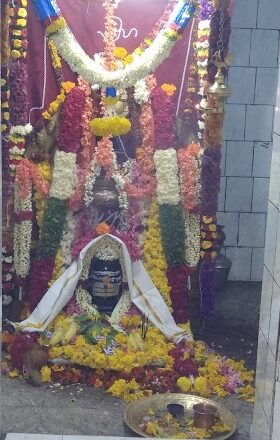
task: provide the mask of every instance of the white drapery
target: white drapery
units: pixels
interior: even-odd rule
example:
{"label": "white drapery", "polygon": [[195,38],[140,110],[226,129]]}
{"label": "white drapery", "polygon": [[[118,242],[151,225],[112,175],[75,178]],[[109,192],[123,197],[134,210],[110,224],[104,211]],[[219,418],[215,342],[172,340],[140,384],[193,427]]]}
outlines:
{"label": "white drapery", "polygon": [[[132,262],[126,245],[118,238],[110,234],[106,234],[112,239],[121,244],[124,258],[124,262],[131,300],[141,312],[145,314],[154,325],[159,328],[166,337],[176,343],[178,343],[183,340],[192,340],[192,335],[177,326],[167,306],[162,297],[150,278],[141,261]],[[53,283],[32,313],[29,318],[19,323],[13,323],[14,327],[18,330],[30,332],[41,332],[45,330],[66,305],[72,297],[74,293],[82,272],[83,266],[83,261],[89,249],[100,240],[103,240],[104,234],[89,242],[81,251],[77,260],[73,262],[65,272]]]}

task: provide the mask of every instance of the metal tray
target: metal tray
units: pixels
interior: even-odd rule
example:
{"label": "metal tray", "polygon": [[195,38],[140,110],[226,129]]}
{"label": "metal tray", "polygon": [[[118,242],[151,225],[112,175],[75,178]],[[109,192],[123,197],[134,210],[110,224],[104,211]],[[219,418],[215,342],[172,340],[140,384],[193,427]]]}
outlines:
{"label": "metal tray", "polygon": [[211,440],[225,440],[232,436],[236,429],[237,425],[236,419],[231,412],[222,405],[212,400],[198,396],[178,393],[169,393],[163,394],[155,395],[133,402],[126,407],[124,417],[125,422],[131,430],[143,437],[150,437],[152,436],[142,431],[139,425],[142,423],[143,417],[147,415],[149,410],[158,411],[165,410],[168,404],[175,403],[183,405],[186,411],[192,411],[193,405],[200,403],[209,404],[215,406],[222,421],[226,424],[231,427],[230,432],[224,433],[218,433],[211,438]]}

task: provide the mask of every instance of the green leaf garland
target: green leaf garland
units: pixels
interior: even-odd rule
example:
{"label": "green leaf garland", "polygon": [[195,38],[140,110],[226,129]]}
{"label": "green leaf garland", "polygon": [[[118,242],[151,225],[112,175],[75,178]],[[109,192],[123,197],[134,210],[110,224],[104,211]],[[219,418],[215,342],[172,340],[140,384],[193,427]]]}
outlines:
{"label": "green leaf garland", "polygon": [[163,204],[159,206],[159,217],[160,221],[161,233],[163,243],[163,247],[166,259],[169,265],[185,264],[184,238],[184,222],[181,205],[175,205]]}
{"label": "green leaf garland", "polygon": [[48,199],[44,217],[40,242],[38,248],[38,256],[44,258],[53,257],[55,256],[60,242],[62,237],[66,215],[67,214],[68,204],[67,200],[60,200],[53,197],[49,197]]}

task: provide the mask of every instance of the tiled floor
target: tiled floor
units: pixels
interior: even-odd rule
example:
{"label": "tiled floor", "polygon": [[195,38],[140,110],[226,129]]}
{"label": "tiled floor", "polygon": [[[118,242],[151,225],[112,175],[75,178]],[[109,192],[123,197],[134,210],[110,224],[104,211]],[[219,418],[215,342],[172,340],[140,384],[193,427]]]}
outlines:
{"label": "tiled floor", "polygon": [[[97,439],[111,440],[111,437],[99,437],[103,436],[111,436],[122,439],[131,438],[136,435],[127,428],[123,421],[123,415],[125,403],[119,399],[114,398],[100,390],[81,385],[75,385],[66,387],[54,386],[35,388],[17,379],[9,379],[2,376],[1,397],[2,408],[1,433],[35,433],[33,434],[8,434],[6,440],[76,440],[84,438],[89,440]],[[260,285],[253,283],[230,283],[226,290],[217,294],[217,307],[212,323],[206,324],[205,333],[200,338],[205,340],[223,354],[238,359],[245,359],[247,364],[251,368],[255,368],[256,348],[258,329],[258,314]],[[238,418],[238,429],[231,440],[249,440],[253,408],[252,404],[242,401],[234,396],[221,400],[225,406]],[[4,440],[6,436],[2,434],[0,440]]]}

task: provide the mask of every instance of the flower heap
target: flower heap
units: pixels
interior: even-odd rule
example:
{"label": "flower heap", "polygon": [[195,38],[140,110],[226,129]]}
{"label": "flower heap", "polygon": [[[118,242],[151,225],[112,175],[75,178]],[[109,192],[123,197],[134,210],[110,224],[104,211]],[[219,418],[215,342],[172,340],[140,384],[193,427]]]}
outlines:
{"label": "flower heap", "polygon": [[[75,366],[44,366],[41,370],[42,382],[48,382],[53,381],[64,385],[72,383],[84,383],[97,388],[103,387],[113,396],[122,398],[128,402],[156,393],[180,392],[207,397],[213,396],[224,397],[235,393],[245,400],[254,402],[254,389],[252,385],[254,372],[247,370],[243,361],[239,362],[220,356],[212,351],[202,342],[192,342],[182,343],[176,346],[165,339],[158,329],[148,328],[145,340],[141,339],[140,316],[126,314],[119,323],[121,331],[113,331],[109,324],[100,326],[100,321],[96,322],[96,318],[87,321],[89,329],[83,334],[78,334],[79,320],[76,320],[74,335],[70,341],[56,344],[50,348],[50,358],[54,359],[62,356],[71,361]],[[11,377],[19,376],[23,363],[24,351],[38,341],[36,335],[22,334],[16,336],[10,346],[10,350],[13,366],[3,363],[3,371]],[[63,329],[69,325],[69,316],[59,316],[49,330],[53,331],[59,327]],[[47,341],[44,334],[39,343]]]}
{"label": "flower heap", "polygon": [[172,100],[172,96],[160,88],[155,88],[152,93],[152,105],[154,117],[155,144],[156,150],[154,155],[157,183],[157,200],[159,207],[159,218],[163,248],[168,267],[166,272],[171,292],[170,292],[174,317],[177,322],[187,322],[187,280],[188,270],[185,264],[184,237],[184,222],[181,204],[180,203],[180,187],[178,173],[177,153],[174,147],[176,142],[175,133],[174,105]]}
{"label": "flower heap", "polygon": [[31,275],[31,285],[29,302],[31,310],[36,306],[47,289],[49,280],[51,279],[55,263],[55,257],[59,247],[62,238],[69,200],[74,192],[76,181],[76,166],[77,154],[80,149],[81,129],[81,119],[85,102],[85,96],[82,90],[78,86],[71,89],[66,98],[60,115],[60,119],[58,141],[59,148],[55,151],[53,173],[51,186],[43,221],[40,240],[38,245],[36,258],[34,260]]}

